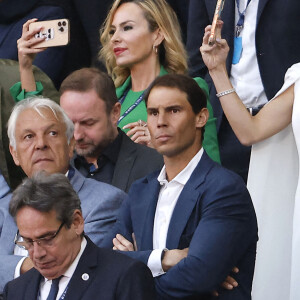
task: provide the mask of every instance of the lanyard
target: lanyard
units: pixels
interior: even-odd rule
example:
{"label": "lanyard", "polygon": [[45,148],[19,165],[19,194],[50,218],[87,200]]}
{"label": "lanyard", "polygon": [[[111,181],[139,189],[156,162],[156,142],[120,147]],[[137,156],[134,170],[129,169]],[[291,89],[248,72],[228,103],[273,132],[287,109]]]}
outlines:
{"label": "lanyard", "polygon": [[60,300],[64,300],[68,289],[69,284],[68,284],[63,293],[59,299]]}
{"label": "lanyard", "polygon": [[[138,98],[120,117],[118,121],[118,124],[131,112],[140,104],[144,97],[145,91],[138,97]],[[129,91],[129,87],[124,93],[122,97],[117,101],[122,105]]]}
{"label": "lanyard", "polygon": [[236,0],[237,8],[239,16],[239,19],[236,26],[236,36],[237,38],[240,34],[243,28],[244,24],[245,14],[249,4],[251,1],[252,0],[247,0],[247,4],[245,9],[241,12],[240,9],[240,0]]}

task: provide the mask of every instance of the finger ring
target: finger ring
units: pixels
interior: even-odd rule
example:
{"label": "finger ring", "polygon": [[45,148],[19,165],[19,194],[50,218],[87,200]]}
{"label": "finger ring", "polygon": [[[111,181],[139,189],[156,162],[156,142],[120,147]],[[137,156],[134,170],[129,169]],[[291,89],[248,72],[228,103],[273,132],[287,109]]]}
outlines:
{"label": "finger ring", "polygon": [[147,127],[147,123],[145,123],[144,122],[143,127]]}
{"label": "finger ring", "polygon": [[138,125],[141,126],[142,126],[142,120],[138,120]]}

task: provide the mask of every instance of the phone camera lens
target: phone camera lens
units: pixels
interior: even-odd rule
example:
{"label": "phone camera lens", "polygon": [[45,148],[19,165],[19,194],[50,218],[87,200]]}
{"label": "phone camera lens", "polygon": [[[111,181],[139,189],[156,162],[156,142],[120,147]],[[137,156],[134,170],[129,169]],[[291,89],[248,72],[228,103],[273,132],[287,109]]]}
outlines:
{"label": "phone camera lens", "polygon": [[58,26],[61,26],[61,22],[58,22]]}
{"label": "phone camera lens", "polygon": [[60,26],[59,31],[63,32],[65,30],[63,29],[65,28],[61,27]]}
{"label": "phone camera lens", "polygon": [[64,20],[62,23],[63,26],[66,26],[66,22]]}

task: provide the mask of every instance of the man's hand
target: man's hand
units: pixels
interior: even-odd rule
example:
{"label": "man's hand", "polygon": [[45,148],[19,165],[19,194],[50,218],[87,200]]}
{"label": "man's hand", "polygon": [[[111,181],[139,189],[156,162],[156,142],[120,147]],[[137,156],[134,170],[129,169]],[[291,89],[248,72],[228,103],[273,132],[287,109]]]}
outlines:
{"label": "man's hand", "polygon": [[[228,275],[224,281],[222,282],[221,287],[227,290],[232,290],[234,288],[238,286],[238,284],[236,280],[232,277]],[[240,270],[236,267],[235,266],[232,270],[233,273],[237,274],[239,271]],[[219,296],[219,293],[216,291],[214,291],[213,294],[215,297]]]}
{"label": "man's hand", "polygon": [[113,250],[128,251],[137,251],[136,241],[135,239],[134,232],[132,235],[134,243],[134,244],[129,241],[124,237],[120,234],[117,234],[113,241],[114,247],[113,245]]}
{"label": "man's hand", "polygon": [[23,262],[20,269],[20,274],[22,274],[28,271],[32,268],[34,267],[32,260],[28,257],[23,261]]}
{"label": "man's hand", "polygon": [[165,252],[162,262],[162,269],[166,272],[171,268],[177,264],[183,259],[187,257],[189,248],[186,248],[182,250],[177,249],[169,250]]}

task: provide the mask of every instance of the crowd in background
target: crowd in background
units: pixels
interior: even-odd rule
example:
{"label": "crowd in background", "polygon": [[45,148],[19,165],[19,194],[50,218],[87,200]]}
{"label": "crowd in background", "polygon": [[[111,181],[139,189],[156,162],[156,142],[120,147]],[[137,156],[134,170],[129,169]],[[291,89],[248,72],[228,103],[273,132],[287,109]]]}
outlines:
{"label": "crowd in background", "polygon": [[[0,98],[1,104],[0,177],[0,297],[3,290],[5,299],[30,299],[38,294],[38,299],[56,299],[75,292],[79,276],[88,283],[91,270],[83,269],[92,262],[86,256],[87,250],[97,257],[107,257],[106,270],[98,264],[95,282],[81,299],[94,299],[103,285],[105,299],[237,299],[263,300],[267,298],[297,300],[300,296],[297,286],[300,278],[299,235],[300,217],[298,179],[298,106],[300,69],[299,63],[300,30],[295,24],[300,8],[296,1],[270,0],[225,0],[221,20],[217,25],[217,39],[213,46],[207,44],[217,1],[195,0],[109,0],[102,1],[57,0],[1,0],[0,5]],[[34,48],[40,42],[35,36],[41,29],[30,30],[30,25],[39,20],[69,19],[70,41],[66,47]],[[39,260],[51,252],[50,236],[54,240],[62,228],[69,244],[63,254],[51,253],[58,261],[65,254],[75,266],[69,276],[70,265],[56,269],[50,265],[48,274]],[[57,187],[58,192],[50,195],[62,200],[64,193],[75,206],[67,208],[74,215],[60,219],[63,209],[55,202],[42,197],[47,208],[42,208],[31,199],[43,193],[58,180],[54,175],[46,176],[39,171],[65,174],[69,180]],[[112,248],[144,264],[135,264],[117,255],[94,250],[94,243],[101,248]],[[45,229],[53,224],[61,227],[45,235],[35,235],[45,222]],[[28,215],[41,226],[29,225]],[[104,283],[104,276],[121,280]],[[36,254],[49,246],[50,251],[43,255]],[[59,288],[54,292],[54,283],[57,278]],[[76,205],[79,198],[82,207]],[[39,272],[33,273],[32,266]],[[73,235],[78,238],[68,240]],[[73,188],[78,196],[72,194]]]}

